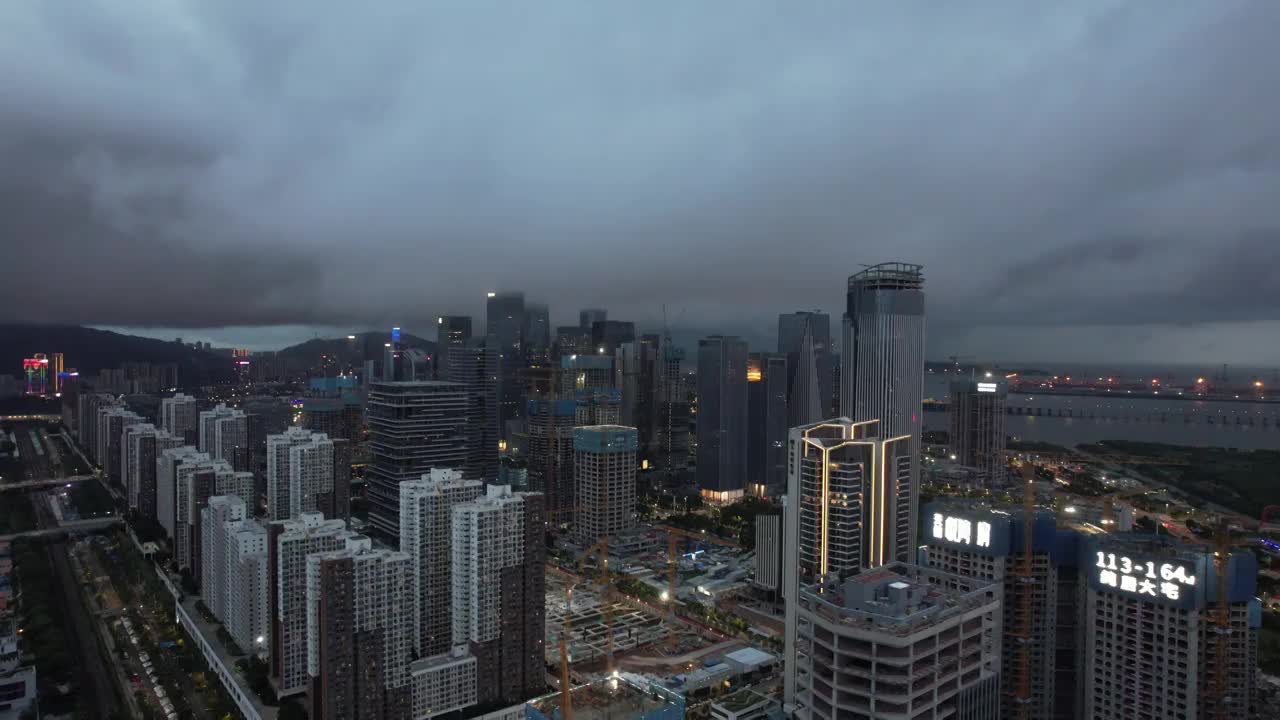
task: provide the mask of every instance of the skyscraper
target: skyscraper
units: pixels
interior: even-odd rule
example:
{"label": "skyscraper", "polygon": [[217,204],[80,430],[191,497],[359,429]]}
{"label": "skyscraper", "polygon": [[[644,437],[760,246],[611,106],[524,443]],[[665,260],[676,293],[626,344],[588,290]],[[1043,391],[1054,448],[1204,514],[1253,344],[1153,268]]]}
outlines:
{"label": "skyscraper", "polygon": [[1257,676],[1257,643],[1261,612],[1256,596],[1257,561],[1251,551],[1232,553],[1226,564],[1226,626],[1217,625],[1217,570],[1213,548],[1183,544],[1164,535],[1094,535],[1082,550],[1080,571],[1085,574],[1081,623],[1083,630],[1082,704],[1078,717],[1112,720],[1145,717],[1189,720],[1214,716],[1234,718],[1248,718]]}
{"label": "skyscraper", "polygon": [[490,485],[482,498],[453,508],[452,568],[453,576],[453,644],[468,645],[477,662],[479,704],[499,702],[511,704],[538,694],[545,686],[545,581],[542,495],[535,493],[512,493],[508,486]]}
{"label": "skyscraper", "polygon": [[273,520],[283,520],[298,516],[304,512],[323,512],[327,518],[344,517],[349,512],[350,474],[349,444],[343,440],[334,440],[322,433],[315,433],[299,427],[290,427],[284,433],[267,436],[267,517]]}
{"label": "skyscraper", "polygon": [[836,411],[832,406],[834,374],[832,366],[829,316],[825,313],[803,311],[780,315],[778,323],[778,353],[786,355],[789,420],[789,427],[794,427],[834,416]]}
{"label": "skyscraper", "polygon": [[175,437],[163,430],[157,430],[150,424],[134,424],[125,429],[125,447],[122,453],[122,460],[127,460],[124,480],[129,507],[150,520],[156,520],[156,480],[158,454],[167,449],[183,446],[181,438]]}
{"label": "skyscraper", "polygon": [[658,449],[659,407],[661,401],[662,365],[663,344],[661,336],[647,333],[631,343],[626,343],[619,349],[615,361],[615,374],[622,401],[619,424],[637,428],[639,445],[638,456],[641,462],[653,467],[657,465]]}
{"label": "skyscraper", "polygon": [[439,316],[438,320],[437,339],[437,368],[436,379],[443,380],[450,380],[449,363],[449,356],[451,348],[468,346],[472,338],[472,318],[468,316]]}
{"label": "skyscraper", "polygon": [[500,293],[490,292],[486,309],[486,343],[498,353],[501,372],[499,374],[499,430],[501,438],[508,438],[508,421],[521,417],[524,409],[521,405],[525,393],[518,373],[524,364],[524,341],[523,337],[525,306],[524,296],[522,292]]}
{"label": "skyscraper", "polygon": [[634,322],[611,320],[599,320],[592,323],[592,343],[597,353],[612,356],[621,345],[635,341],[636,336]]}
{"label": "skyscraper", "polygon": [[183,440],[183,444],[195,445],[198,441],[197,436],[199,428],[199,413],[196,398],[178,392],[174,396],[161,399],[160,413],[161,425],[163,429],[175,437]]}
{"label": "skyscraper", "polygon": [[747,382],[748,408],[747,453],[747,488],[753,495],[780,494],[785,491],[787,476],[787,438],[788,434],[787,389],[787,361],[785,356],[773,354],[751,353],[748,358]]}
{"label": "skyscraper", "polygon": [[960,464],[977,469],[985,487],[1003,487],[1006,477],[1006,424],[1007,388],[1004,384],[993,381],[960,380],[951,383],[949,427],[950,452]]}
{"label": "skyscraper", "polygon": [[575,426],[577,405],[575,399],[530,399],[528,403],[528,479],[530,489],[544,494],[547,512],[561,512],[575,507],[573,473],[573,430]]}
{"label": "skyscraper", "polygon": [[484,492],[484,483],[476,479],[464,479],[459,472],[434,468],[430,473],[417,480],[406,481],[400,485],[400,550],[410,555],[413,575],[413,597],[417,604],[417,622],[413,632],[418,657],[430,657],[448,652],[452,646],[452,512],[454,507],[478,499]]}
{"label": "skyscraper", "polygon": [[835,720],[839,718],[962,718],[968,720],[995,720],[999,717],[1000,635],[1001,628],[999,587],[991,582],[893,562],[874,571],[826,578],[824,582],[806,585],[788,597],[784,660],[784,703],[800,720]]}
{"label": "skyscraper", "polygon": [[551,330],[548,306],[544,303],[531,303],[526,303],[522,329],[525,357],[528,362],[546,362],[549,358],[551,347]]}
{"label": "skyscraper", "polygon": [[845,417],[791,429],[789,442],[791,459],[785,521],[787,543],[797,543],[785,556],[791,564],[783,575],[788,578],[815,579],[833,572],[847,572],[871,568],[912,556],[915,538],[908,531],[912,521],[905,514],[910,499],[901,494],[901,479],[909,472],[908,437],[881,437],[879,421],[852,422]]}
{"label": "skyscraper", "polygon": [[734,336],[712,336],[699,341],[697,380],[697,484],[705,498],[721,502],[742,496],[746,476],[747,448],[747,344]]}
{"label": "skyscraper", "polygon": [[614,536],[634,526],[635,520],[638,432],[633,428],[614,425],[576,427],[573,432],[575,491],[578,512],[575,523],[575,529],[581,541],[591,545],[606,536]]}
{"label": "skyscraper", "polygon": [[248,421],[243,411],[220,404],[213,409],[201,412],[199,416],[199,448],[201,452],[206,452],[214,459],[222,459],[239,467],[236,461],[240,450],[249,449],[248,436]]}
{"label": "skyscraper", "polygon": [[499,450],[498,401],[498,379],[500,371],[498,353],[481,343],[476,343],[469,346],[449,348],[450,380],[461,385],[466,395],[466,404],[464,433],[466,437],[466,461],[459,467],[466,477],[491,482],[496,480]]}
{"label": "skyscraper", "polygon": [[433,468],[457,469],[464,466],[467,458],[465,427],[468,399],[466,386],[449,382],[432,381],[428,382],[410,382],[372,383],[367,404],[369,435],[370,463],[366,470],[370,522],[376,530],[390,537],[398,536],[400,482],[419,478]]}
{"label": "skyscraper", "polygon": [[412,700],[409,668],[412,650],[414,603],[411,594],[410,561],[405,553],[373,548],[370,538],[358,535],[346,537],[344,548],[306,556],[306,601],[308,664],[312,717],[321,720],[358,717],[409,718]]}
{"label": "skyscraper", "polygon": [[[1031,577],[1024,579],[1017,571],[1022,560],[1024,519],[1020,506],[1004,511],[977,500],[946,498],[923,507],[923,536],[919,556],[920,565],[1001,584],[1003,594],[1002,717],[1015,718],[1020,704],[1019,660],[1025,647],[1028,659],[1027,704],[1032,718],[1072,720],[1081,716],[1077,700],[1078,663],[1082,661],[1076,644],[1079,633],[1078,613],[1079,544],[1085,535],[1071,528],[1059,529],[1052,511],[1037,511],[1032,518]],[[1026,637],[1022,639],[1024,602],[1027,609]]]}
{"label": "skyscraper", "polygon": [[579,327],[590,332],[596,322],[603,322],[607,320],[607,310],[598,308],[589,308],[580,310],[579,319]]}
{"label": "skyscraper", "polygon": [[268,560],[272,633],[271,672],[277,694],[282,697],[303,692],[308,689],[308,638],[307,557],[313,554],[333,551],[343,548],[351,534],[342,520],[327,520],[319,513],[304,513],[296,519],[273,522],[268,526]]}
{"label": "skyscraper", "polygon": [[846,311],[844,318],[844,348],[841,360],[841,415],[859,420],[875,418],[881,422],[881,434],[887,437],[909,436],[911,469],[909,477],[899,479],[899,493],[910,498],[908,538],[914,538],[919,492],[919,462],[922,426],[925,337],[925,314],[922,266],[903,263],[885,263],[867,268],[849,278]]}

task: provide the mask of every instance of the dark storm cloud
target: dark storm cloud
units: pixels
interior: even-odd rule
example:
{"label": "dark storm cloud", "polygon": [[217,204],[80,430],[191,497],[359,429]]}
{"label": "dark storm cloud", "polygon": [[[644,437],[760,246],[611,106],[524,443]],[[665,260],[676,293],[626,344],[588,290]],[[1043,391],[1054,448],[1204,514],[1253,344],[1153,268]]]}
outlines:
{"label": "dark storm cloud", "polygon": [[0,8],[0,234],[4,246],[3,315],[68,322],[179,327],[424,323],[438,312],[479,312],[486,288],[519,288],[550,303],[557,323],[579,306],[605,304],[616,315],[657,323],[662,303],[687,326],[765,331],[779,311],[816,307],[839,313],[844,278],[861,264],[897,259],[925,263],[933,328],[1203,324],[1280,321],[1280,94],[1272,77],[1280,5],[1262,0],[1161,4],[1091,1],[1047,6],[1011,1],[980,3],[547,3],[379,3],[375,8],[342,4],[220,2],[12,3]]}

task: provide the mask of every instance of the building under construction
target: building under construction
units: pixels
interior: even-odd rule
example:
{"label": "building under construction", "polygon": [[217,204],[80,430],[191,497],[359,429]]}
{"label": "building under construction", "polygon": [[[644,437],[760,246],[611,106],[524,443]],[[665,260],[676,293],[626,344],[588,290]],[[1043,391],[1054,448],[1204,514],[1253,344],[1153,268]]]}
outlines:
{"label": "building under construction", "polygon": [[568,708],[565,707],[565,694],[558,692],[529,701],[526,710],[526,720],[683,720],[685,708],[683,699],[678,695],[630,674],[621,674],[572,688],[569,697]]}
{"label": "building under construction", "polygon": [[[1077,593],[1079,548],[1085,529],[1058,528],[1054,514],[1046,509],[1033,513],[1030,574],[1025,582],[1018,570],[1024,545],[1024,518],[1017,508],[997,509],[980,500],[946,499],[928,504],[922,509],[923,541],[919,555],[919,564],[947,572],[994,581],[1002,585],[1005,640],[1002,649],[1002,718],[1017,718],[1020,695],[1022,652],[1025,644],[1027,681],[1026,700],[1029,718],[1072,720],[1080,716],[1076,702],[1077,638]],[[1012,637],[1024,626],[1025,615],[1026,639]],[[1018,594],[1028,592],[1025,605]]]}

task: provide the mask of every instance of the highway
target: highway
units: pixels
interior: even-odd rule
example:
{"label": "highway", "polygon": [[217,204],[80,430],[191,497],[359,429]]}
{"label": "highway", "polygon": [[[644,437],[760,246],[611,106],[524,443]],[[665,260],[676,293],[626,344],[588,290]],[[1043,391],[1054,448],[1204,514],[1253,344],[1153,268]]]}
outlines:
{"label": "highway", "polygon": [[[78,475],[62,478],[48,478],[20,481],[22,482],[0,484],[0,492],[34,490],[54,487],[94,479],[94,475]],[[28,460],[32,458],[23,457]]]}
{"label": "highway", "polygon": [[[32,539],[46,537],[64,537],[71,532],[91,532],[108,528],[123,523],[123,519],[116,517],[71,521],[50,527],[5,535],[0,535],[0,542],[22,539]],[[42,496],[35,501],[38,503],[44,503]]]}

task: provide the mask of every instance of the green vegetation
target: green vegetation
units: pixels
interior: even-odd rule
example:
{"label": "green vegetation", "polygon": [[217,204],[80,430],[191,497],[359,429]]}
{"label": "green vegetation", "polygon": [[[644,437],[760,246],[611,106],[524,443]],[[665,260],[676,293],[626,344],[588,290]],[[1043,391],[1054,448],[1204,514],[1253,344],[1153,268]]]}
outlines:
{"label": "green vegetation", "polygon": [[41,700],[41,708],[46,714],[79,712],[78,703],[79,693],[74,690],[66,696],[60,696],[57,685],[73,683],[78,670],[78,660],[73,650],[75,646],[69,634],[62,593],[58,590],[47,548],[40,543],[24,542],[14,546],[15,567],[21,598],[20,617],[22,636],[22,652],[34,655]]}
{"label": "green vegetation", "polygon": [[102,517],[113,514],[115,510],[113,498],[100,483],[94,480],[87,480],[71,485],[68,498],[72,506],[82,519],[90,519],[96,517]]}
{"label": "green vegetation", "polygon": [[650,603],[656,603],[660,601],[660,594],[651,585],[621,573],[612,573],[614,588],[620,593],[631,596]]}
{"label": "green vegetation", "polygon": [[1020,452],[1027,452],[1049,454],[1071,454],[1072,450],[1062,446],[1050,443],[1038,441],[1009,441],[1006,446],[1009,451]]}
{"label": "green vegetation", "polygon": [[1280,615],[1265,610],[1262,617],[1262,626],[1259,632],[1258,643],[1258,664],[1262,672],[1274,675],[1280,674]]}
{"label": "green vegetation", "polygon": [[4,495],[3,500],[0,500],[0,534],[7,534],[23,532],[35,529],[35,514],[31,502],[30,496],[26,493],[15,491]]}
{"label": "green vegetation", "polygon": [[245,677],[250,688],[261,700],[265,705],[274,706],[279,704],[278,699],[269,681],[269,666],[255,655],[246,659],[237,660],[236,666],[240,673]]}
{"label": "green vegetation", "polygon": [[746,497],[728,506],[708,511],[686,513],[669,517],[666,522],[672,526],[693,532],[704,532],[736,542],[744,548],[749,550],[754,548],[755,532],[755,518],[759,513],[771,510],[773,506],[768,502],[754,497]]}
{"label": "green vegetation", "polygon": [[1154,481],[1167,483],[1187,493],[1219,504],[1253,517],[1258,517],[1265,506],[1280,504],[1280,483],[1275,482],[1280,475],[1280,450],[1239,451],[1225,448],[1204,448],[1126,441],[1105,441],[1087,448],[1101,456],[1112,455],[1138,456],[1186,464],[1171,465],[1144,463],[1135,465],[1134,469]]}

